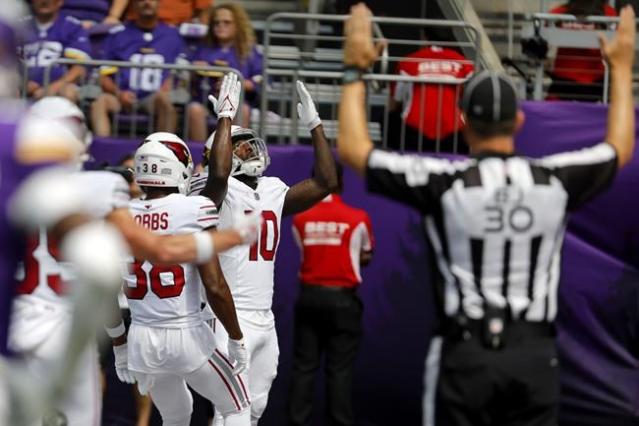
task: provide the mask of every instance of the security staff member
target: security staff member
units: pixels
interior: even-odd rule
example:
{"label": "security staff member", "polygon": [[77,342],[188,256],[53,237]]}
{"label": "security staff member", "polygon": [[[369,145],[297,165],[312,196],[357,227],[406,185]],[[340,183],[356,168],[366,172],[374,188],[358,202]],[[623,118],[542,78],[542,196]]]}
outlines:
{"label": "security staff member", "polygon": [[441,345],[442,366],[436,388],[436,410],[425,412],[426,422],[433,417],[437,425],[462,426],[503,425],[556,425],[559,388],[553,325],[557,311],[557,293],[561,249],[566,220],[564,216],[607,188],[617,170],[630,161],[634,147],[634,112],[631,86],[635,39],[635,16],[631,7],[623,8],[616,36],[612,41],[601,39],[602,51],[611,68],[612,90],[606,141],[592,147],[533,160],[515,154],[514,135],[523,123],[524,115],[518,109],[515,91],[507,77],[489,72],[478,73],[466,84],[462,104],[467,126],[464,131],[472,156],[468,160],[456,161],[390,153],[375,149],[367,133],[364,102],[365,88],[360,75],[377,57],[371,38],[370,11],[361,3],[354,7],[345,26],[344,62],[347,67],[339,111],[338,151],[342,160],[366,177],[369,190],[412,206],[424,214],[428,234],[444,283],[442,306],[448,326]]}
{"label": "security staff member", "polygon": [[366,266],[371,260],[374,244],[370,219],[365,211],[348,206],[339,195],[343,189],[342,168],[337,165],[339,189],[309,210],[293,217],[293,233],[302,252],[302,264],[300,269],[301,291],[295,309],[294,358],[289,404],[289,424],[297,426],[311,426],[312,403],[314,392],[314,378],[321,362],[321,355],[325,353],[328,425],[336,426],[355,425],[351,399],[352,387],[352,369],[362,335],[362,304],[355,291],[361,282],[360,266]]}

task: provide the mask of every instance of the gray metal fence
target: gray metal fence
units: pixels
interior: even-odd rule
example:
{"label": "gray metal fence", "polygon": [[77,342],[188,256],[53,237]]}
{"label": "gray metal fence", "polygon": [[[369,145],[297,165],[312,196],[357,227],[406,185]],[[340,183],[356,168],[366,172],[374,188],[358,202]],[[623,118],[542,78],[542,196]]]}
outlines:
{"label": "gray metal fence", "polygon": [[[401,118],[401,111],[392,111],[393,97],[399,84],[410,87],[413,101],[419,94],[426,105],[435,106],[434,111],[451,112],[444,104],[452,97],[458,97],[468,76],[456,77],[450,68],[478,67],[479,37],[476,29],[464,22],[456,21],[374,17],[374,37],[376,41],[385,40],[388,44],[375,66],[364,78],[367,83],[368,126],[373,141],[380,146],[393,148],[437,151],[441,150],[444,139],[452,141],[447,150],[457,151],[459,143],[458,131],[444,136],[442,126],[436,128],[442,117],[434,117],[425,110],[417,112],[423,122],[434,128],[432,137],[425,136],[420,125],[416,131]],[[307,129],[298,122],[295,106],[298,100],[294,80],[303,80],[315,100],[328,138],[335,139],[337,132],[337,108],[341,96],[343,23],[347,16],[292,13],[277,13],[267,19],[264,34],[264,71],[260,110],[254,113],[251,122],[270,142],[299,144],[310,137]],[[467,29],[473,36],[470,40],[458,41],[443,38],[420,40],[419,31],[446,30],[452,33],[457,29]],[[407,57],[409,53],[428,47],[445,50],[472,51],[471,57],[457,56],[448,60],[444,54],[429,57]],[[397,71],[399,63],[414,63],[422,70],[412,75],[398,75]],[[416,37],[397,38],[396,33],[405,34],[408,27]],[[292,33],[281,28],[306,28],[304,32]],[[454,116],[446,121],[459,120],[459,116],[453,111]],[[411,142],[407,137],[410,132],[415,136]],[[334,30],[327,34],[327,26]]]}

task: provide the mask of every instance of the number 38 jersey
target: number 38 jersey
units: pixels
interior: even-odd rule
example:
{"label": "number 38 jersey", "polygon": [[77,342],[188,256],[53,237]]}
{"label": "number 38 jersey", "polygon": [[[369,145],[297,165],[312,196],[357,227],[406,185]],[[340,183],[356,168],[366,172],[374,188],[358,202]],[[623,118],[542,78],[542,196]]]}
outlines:
{"label": "number 38 jersey", "polygon": [[[220,210],[219,229],[227,229],[233,226],[234,216],[251,211],[262,211],[263,223],[257,241],[249,247],[240,245],[218,255],[224,275],[232,293],[236,308],[247,310],[271,310],[274,285],[274,263],[280,237],[280,226],[285,197],[289,187],[277,177],[260,177],[255,190],[232,176],[228,181],[228,190]],[[194,176],[191,182],[190,195],[199,194],[206,181],[206,176]]]}
{"label": "number 38 jersey", "polygon": [[[196,264],[154,265],[147,261],[142,262],[135,260],[130,265],[128,273],[124,277],[124,292],[128,299],[133,324],[171,328],[188,327],[198,325],[202,322],[201,309],[202,297],[200,276]],[[212,201],[202,196],[189,197],[179,194],[172,194],[162,198],[150,200],[132,200],[129,205],[129,210],[137,223],[160,235],[189,234],[216,226],[218,221],[217,209]]]}

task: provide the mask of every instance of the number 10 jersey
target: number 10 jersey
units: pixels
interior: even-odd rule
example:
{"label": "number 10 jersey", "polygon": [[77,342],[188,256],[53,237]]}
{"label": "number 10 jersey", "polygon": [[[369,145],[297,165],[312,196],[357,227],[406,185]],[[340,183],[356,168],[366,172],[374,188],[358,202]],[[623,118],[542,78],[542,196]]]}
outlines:
{"label": "number 10 jersey", "polygon": [[[234,177],[228,179],[228,190],[219,212],[219,229],[227,229],[233,226],[234,219],[237,215],[253,211],[262,211],[263,223],[256,242],[252,246],[240,245],[218,255],[221,267],[232,294],[237,309],[246,310],[271,310],[274,285],[274,262],[280,238],[281,220],[285,197],[289,187],[277,177],[260,177],[255,190]],[[200,175],[192,178],[190,191],[191,195],[199,193],[206,181],[206,176]]]}

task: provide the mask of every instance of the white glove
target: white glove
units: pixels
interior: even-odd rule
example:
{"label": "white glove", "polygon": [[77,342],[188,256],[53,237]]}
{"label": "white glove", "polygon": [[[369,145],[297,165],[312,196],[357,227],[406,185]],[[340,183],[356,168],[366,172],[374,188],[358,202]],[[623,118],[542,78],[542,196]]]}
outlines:
{"label": "white glove", "polygon": [[240,234],[243,244],[251,244],[257,240],[261,226],[262,226],[263,219],[260,211],[255,211],[247,214],[240,213],[235,216],[234,221],[233,229]]}
{"label": "white glove", "polygon": [[234,340],[229,338],[228,347],[228,351],[229,357],[231,362],[235,364],[233,370],[234,375],[240,374],[248,369],[249,363],[249,355],[244,343],[244,339]]}
{"label": "white glove", "polygon": [[296,83],[298,94],[301,102],[297,104],[298,116],[301,122],[307,126],[309,131],[311,131],[322,123],[311,96],[302,82],[298,80]]}
{"label": "white glove", "polygon": [[134,378],[128,369],[128,360],[127,349],[128,345],[126,343],[118,346],[113,346],[113,350],[115,357],[115,368],[118,379],[122,382],[132,384],[136,382]]}
{"label": "white glove", "polygon": [[211,95],[208,96],[209,99],[218,118],[227,117],[233,120],[238,110],[241,91],[241,85],[236,74],[234,73],[227,73],[223,78],[220,90],[217,98]]}

